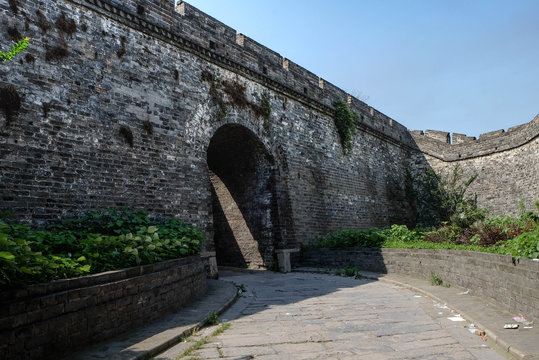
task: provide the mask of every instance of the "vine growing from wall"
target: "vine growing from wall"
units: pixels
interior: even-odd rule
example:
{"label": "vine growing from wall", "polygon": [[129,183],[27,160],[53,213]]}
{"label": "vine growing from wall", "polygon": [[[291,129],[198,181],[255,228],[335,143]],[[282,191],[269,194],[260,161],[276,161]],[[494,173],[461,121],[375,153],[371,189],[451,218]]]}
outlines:
{"label": "vine growing from wall", "polygon": [[4,52],[0,50],[0,60],[3,61],[12,61],[13,57],[27,49],[30,39],[31,38],[27,37],[26,38],[19,40],[11,49],[6,52]]}
{"label": "vine growing from wall", "polygon": [[335,111],[334,121],[340,138],[343,149],[343,154],[347,154],[351,151],[352,145],[352,137],[355,132],[355,126],[354,122],[358,119],[358,114],[350,110],[348,104],[342,100],[336,100],[333,104]]}

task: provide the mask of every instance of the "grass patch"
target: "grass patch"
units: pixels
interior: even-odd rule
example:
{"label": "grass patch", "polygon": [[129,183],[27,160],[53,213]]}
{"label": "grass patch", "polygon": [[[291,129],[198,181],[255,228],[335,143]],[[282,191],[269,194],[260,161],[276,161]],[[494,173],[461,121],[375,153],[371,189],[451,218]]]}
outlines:
{"label": "grass patch", "polygon": [[[187,349],[178,357],[175,359],[178,360],[189,356],[193,356],[192,353],[202,348],[202,346],[203,346],[209,342],[211,338],[215,337],[221,334],[225,331],[231,326],[230,323],[223,323],[220,327],[215,330],[211,335],[204,337],[197,341]],[[194,355],[195,360],[199,356],[195,355]]]}

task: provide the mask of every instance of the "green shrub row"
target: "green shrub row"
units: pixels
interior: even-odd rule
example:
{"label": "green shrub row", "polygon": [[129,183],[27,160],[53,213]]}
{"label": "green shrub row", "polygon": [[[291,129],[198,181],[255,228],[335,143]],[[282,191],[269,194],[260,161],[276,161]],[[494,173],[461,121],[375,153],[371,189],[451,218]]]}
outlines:
{"label": "green shrub row", "polygon": [[79,276],[138,265],[148,264],[170,259],[193,255],[200,251],[204,237],[202,231],[173,218],[160,221],[151,221],[145,212],[132,213],[129,209],[119,210],[107,210],[100,212],[90,212],[79,218],[65,220],[60,224],[46,230],[32,230],[27,225],[12,224],[0,219],[0,287],[10,287]]}
{"label": "green shrub row", "polygon": [[529,211],[521,211],[520,217],[504,217],[494,216],[465,227],[461,227],[458,222],[445,223],[435,228],[417,228],[410,230],[404,225],[394,225],[386,229],[354,230],[341,230],[326,235],[318,239],[315,244],[316,247],[331,248],[358,248],[362,247],[369,248],[416,248],[439,249],[454,249],[487,252],[509,255],[518,258],[539,258],[539,214]]}

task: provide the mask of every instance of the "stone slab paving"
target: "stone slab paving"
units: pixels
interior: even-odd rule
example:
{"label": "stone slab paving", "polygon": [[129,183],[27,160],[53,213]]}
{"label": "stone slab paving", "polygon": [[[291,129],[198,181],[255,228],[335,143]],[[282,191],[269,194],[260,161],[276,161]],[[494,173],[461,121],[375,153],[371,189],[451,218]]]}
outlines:
{"label": "stone slab paving", "polygon": [[[259,359],[263,360],[302,359],[452,359],[459,360],[474,359],[497,360],[509,358],[490,347],[488,342],[468,331],[469,322],[454,322],[446,318],[457,314],[449,308],[431,299],[398,285],[367,279],[360,280],[325,274],[303,273],[280,274],[266,271],[252,272],[222,271],[220,275],[222,280],[244,285],[247,291],[229,310],[222,315],[221,320],[230,322],[230,327],[220,335],[210,336],[214,328],[206,329],[191,339],[155,357],[155,360],[178,359]],[[188,356],[182,357],[183,352],[196,341],[204,338],[207,342]]]}

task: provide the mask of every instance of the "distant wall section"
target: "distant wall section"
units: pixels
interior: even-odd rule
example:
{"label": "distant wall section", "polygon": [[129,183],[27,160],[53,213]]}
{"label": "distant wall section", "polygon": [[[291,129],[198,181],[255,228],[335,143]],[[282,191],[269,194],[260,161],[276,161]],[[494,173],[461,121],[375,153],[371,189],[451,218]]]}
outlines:
{"label": "distant wall section", "polygon": [[471,184],[469,192],[477,194],[478,206],[489,209],[492,213],[518,215],[519,200],[523,199],[528,209],[532,209],[534,200],[539,200],[539,115],[529,123],[511,128],[507,131],[501,130],[483,134],[477,139],[464,135],[428,130],[424,132],[420,131],[412,131],[413,137],[421,152],[414,155],[418,165],[415,169],[422,169],[426,159],[429,166],[441,174],[450,174],[455,165],[459,165],[463,172],[463,180],[474,174],[478,175],[477,179]]}

